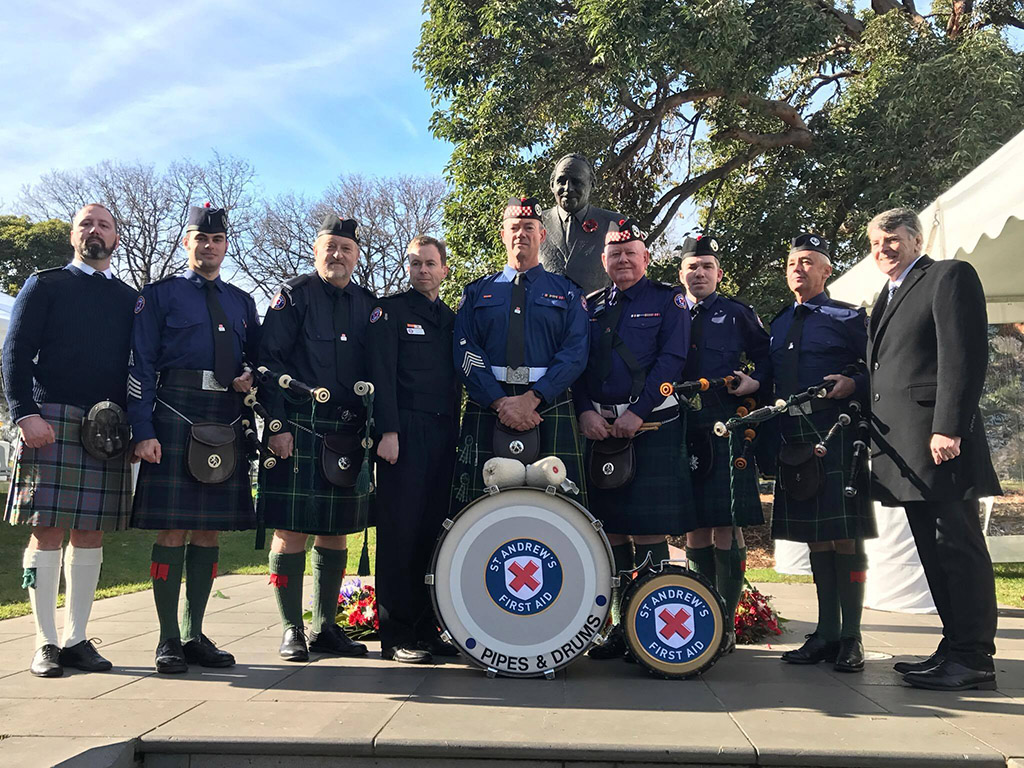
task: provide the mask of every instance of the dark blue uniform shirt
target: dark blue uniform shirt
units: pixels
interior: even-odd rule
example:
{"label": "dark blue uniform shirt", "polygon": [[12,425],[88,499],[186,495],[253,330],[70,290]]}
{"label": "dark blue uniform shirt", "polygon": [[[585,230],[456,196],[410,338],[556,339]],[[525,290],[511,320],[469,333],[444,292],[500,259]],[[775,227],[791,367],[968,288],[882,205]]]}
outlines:
{"label": "dark blue uniform shirt", "polygon": [[690,352],[681,379],[688,381],[704,378],[718,378],[733,374],[741,365],[740,355],[744,353],[754,367],[750,375],[765,388],[771,378],[770,351],[770,337],[752,307],[714,292],[699,302],[700,310],[701,335],[698,343],[695,334],[691,334]]}
{"label": "dark blue uniform shirt", "polygon": [[[579,378],[586,365],[588,353],[588,325],[585,301],[578,286],[566,277],[547,272],[540,264],[523,273],[526,283],[524,365],[536,369],[547,369],[531,387],[547,403],[551,403]],[[453,345],[455,366],[460,369],[470,398],[485,408],[507,393],[492,371],[492,367],[503,368],[505,364],[511,304],[512,280],[516,271],[507,266],[502,272],[471,282],[464,290],[455,322]]]}
{"label": "dark blue uniform shirt", "polygon": [[[133,438],[138,441],[156,437],[152,422],[152,414],[155,401],[158,373],[169,369],[214,370],[213,330],[204,287],[205,279],[189,269],[182,275],[167,278],[145,286],[136,304],[128,385],[128,418],[133,430]],[[254,300],[248,293],[218,278],[214,281],[218,299],[231,326],[237,375],[241,374],[243,357],[254,363],[257,359],[260,327]]]}
{"label": "dark blue uniform shirt", "polygon": [[[637,417],[646,418],[665,398],[659,391],[661,383],[678,381],[686,360],[690,334],[690,315],[681,289],[642,278],[625,291],[616,291],[615,302],[623,305],[615,331],[646,373],[645,385],[637,400],[629,408]],[[572,386],[577,411],[593,410],[593,401],[605,405],[617,405],[629,402],[633,379],[629,368],[618,352],[612,349],[610,373],[601,381],[595,381],[592,368],[599,363],[602,332],[601,317],[611,310],[607,302],[613,288],[606,288],[589,296],[590,354],[587,372]]]}
{"label": "dark blue uniform shirt", "polygon": [[[813,310],[804,322],[799,349],[798,392],[819,383],[826,375],[843,373],[844,367],[864,361],[866,355],[867,331],[865,310],[830,298],[823,292],[804,303]],[[776,381],[776,397],[785,398],[795,393],[778,390],[779,365],[784,358],[782,354],[786,338],[793,321],[796,303],[782,310],[771,322],[771,359]],[[860,371],[852,377],[856,385],[856,397],[866,400],[868,385],[866,372]]]}

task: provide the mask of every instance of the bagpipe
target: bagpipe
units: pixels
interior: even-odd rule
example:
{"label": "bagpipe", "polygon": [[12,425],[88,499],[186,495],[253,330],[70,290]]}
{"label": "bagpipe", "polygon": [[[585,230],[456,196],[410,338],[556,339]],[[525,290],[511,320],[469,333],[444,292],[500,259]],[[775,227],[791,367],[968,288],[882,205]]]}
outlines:
{"label": "bagpipe", "polygon": [[712,379],[702,378],[693,381],[675,382],[663,382],[660,386],[659,391],[665,398],[674,394],[685,397],[698,393],[721,388],[729,388],[738,377],[729,375],[719,378]]}
{"label": "bagpipe", "polygon": [[285,391],[296,394],[302,397],[308,397],[316,403],[325,404],[330,400],[331,392],[325,387],[308,385],[294,378],[288,374],[273,372],[265,366],[258,366],[253,371],[254,377],[259,384],[266,384],[271,383],[276,384]]}

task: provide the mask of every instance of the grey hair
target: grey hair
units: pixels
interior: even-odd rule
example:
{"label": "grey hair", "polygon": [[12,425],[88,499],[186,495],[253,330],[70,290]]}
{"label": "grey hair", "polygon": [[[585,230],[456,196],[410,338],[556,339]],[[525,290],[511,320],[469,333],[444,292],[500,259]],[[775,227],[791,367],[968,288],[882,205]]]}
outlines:
{"label": "grey hair", "polygon": [[916,213],[908,208],[899,207],[884,211],[873,217],[867,226],[869,230],[874,227],[888,233],[894,233],[900,226],[905,227],[912,236],[916,238],[922,235],[922,225]]}

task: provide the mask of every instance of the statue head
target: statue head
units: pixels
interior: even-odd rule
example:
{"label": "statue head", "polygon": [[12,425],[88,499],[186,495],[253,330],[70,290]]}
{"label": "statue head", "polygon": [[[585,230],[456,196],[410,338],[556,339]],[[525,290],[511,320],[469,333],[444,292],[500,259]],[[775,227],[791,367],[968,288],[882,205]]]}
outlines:
{"label": "statue head", "polygon": [[557,160],[550,177],[550,187],[558,206],[568,213],[574,213],[588,206],[594,183],[593,168],[589,160],[580,153],[570,153]]}

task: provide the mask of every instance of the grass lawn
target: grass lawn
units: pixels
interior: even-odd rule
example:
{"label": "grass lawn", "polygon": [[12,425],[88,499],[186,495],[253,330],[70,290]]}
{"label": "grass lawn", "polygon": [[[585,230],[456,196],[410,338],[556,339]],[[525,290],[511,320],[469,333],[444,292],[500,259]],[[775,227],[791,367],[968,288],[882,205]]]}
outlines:
{"label": "grass lawn", "polygon": [[[156,532],[131,530],[105,535],[104,558],[97,597],[108,597],[149,589],[150,552]],[[22,555],[28,536],[28,527],[0,524],[0,619],[11,618],[29,613],[30,609],[25,591],[21,589]],[[223,533],[220,538],[219,574],[268,574],[268,550],[254,551],[254,531]],[[347,573],[356,575],[362,546],[363,534],[349,536]],[[375,553],[375,529],[369,529],[369,548],[372,567]],[[307,573],[311,572],[307,561]],[[63,605],[63,593],[59,599]]]}

